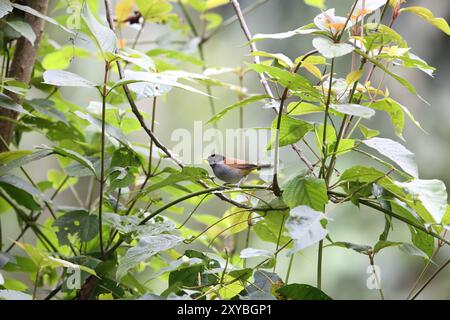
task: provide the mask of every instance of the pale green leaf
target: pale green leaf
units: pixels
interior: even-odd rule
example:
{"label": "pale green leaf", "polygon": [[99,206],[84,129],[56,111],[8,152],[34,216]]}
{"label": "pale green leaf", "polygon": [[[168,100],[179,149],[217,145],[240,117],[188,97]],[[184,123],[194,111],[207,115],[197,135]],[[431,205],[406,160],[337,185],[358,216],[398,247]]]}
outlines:
{"label": "pale green leaf", "polygon": [[173,235],[163,234],[158,235],[142,237],[136,246],[129,249],[128,250],[123,258],[119,261],[119,265],[117,269],[116,275],[117,279],[123,278],[129,270],[135,267],[142,262],[146,261],[159,252],[167,250],[172,248],[176,246],[181,243],[183,239],[177,236]]}
{"label": "pale green leaf", "polygon": [[5,20],[5,23],[20,34],[20,35],[24,37],[34,46],[34,43],[36,39],[36,35],[31,27],[27,22],[17,19],[11,19],[9,20]]}
{"label": "pale green leaf", "polygon": [[47,70],[58,70],[67,69],[72,61],[76,57],[89,57],[90,55],[89,51],[79,47],[73,46],[68,45],[48,54],[43,58],[42,62],[42,66]]}
{"label": "pale green leaf", "polygon": [[450,35],[450,28],[447,22],[444,18],[436,18],[431,11],[426,8],[417,6],[413,6],[415,7],[409,7],[403,8],[399,11],[402,12],[410,12],[415,14],[424,19],[428,22],[441,30],[448,35]]}
{"label": "pale green leaf", "polygon": [[447,208],[447,195],[446,188],[445,184],[441,181],[436,179],[432,180],[415,179],[409,182],[396,182],[397,185],[403,188],[406,193],[411,195],[415,199],[419,200],[425,208],[432,216],[436,222],[436,223],[440,223],[446,212]]}
{"label": "pale green leaf", "polygon": [[331,59],[339,57],[344,56],[354,51],[355,48],[351,45],[344,43],[335,43],[330,40],[326,38],[313,38],[313,46],[318,50],[320,54],[329,59]]}
{"label": "pale green leaf", "polygon": [[292,208],[286,221],[286,227],[290,236],[294,242],[294,250],[297,251],[301,250],[314,244],[325,238],[328,232],[322,225],[321,220],[326,218],[322,213],[314,210],[308,206],[304,205]]}
{"label": "pale green leaf", "polygon": [[92,13],[90,9],[88,4],[86,3],[84,7],[83,19],[88,27],[94,38],[95,42],[101,51],[105,59],[107,53],[115,53],[117,46],[117,39],[115,33],[108,27],[99,22]]}
{"label": "pale green leaf", "polygon": [[20,105],[13,100],[8,96],[2,93],[0,93],[0,108],[4,108],[10,110],[20,113],[26,114],[30,115],[31,114]]}
{"label": "pale green leaf", "polygon": [[404,146],[397,142],[389,139],[383,138],[373,138],[368,140],[364,140],[363,143],[369,147],[374,149],[383,155],[395,162],[399,166],[407,173],[412,176],[418,178],[418,168],[416,163],[414,154],[404,147]]}
{"label": "pale green leaf", "polygon": [[44,83],[56,86],[69,87],[85,87],[89,88],[96,87],[96,84],[80,76],[71,72],[60,70],[48,70],[43,73]]}
{"label": "pale green leaf", "polygon": [[344,114],[363,118],[368,119],[375,115],[375,111],[367,107],[362,106],[357,104],[331,104],[330,107],[331,108],[339,112]]}

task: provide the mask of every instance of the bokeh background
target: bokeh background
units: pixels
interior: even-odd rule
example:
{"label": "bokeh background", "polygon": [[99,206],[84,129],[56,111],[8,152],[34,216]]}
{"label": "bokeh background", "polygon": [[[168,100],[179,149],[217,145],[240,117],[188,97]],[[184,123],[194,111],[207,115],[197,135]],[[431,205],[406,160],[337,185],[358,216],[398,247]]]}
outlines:
{"label": "bokeh background", "polygon": [[[414,53],[438,69],[433,79],[420,71],[395,68],[397,72],[411,80],[423,98],[430,102],[429,107],[390,78],[385,82],[394,98],[411,110],[428,134],[424,133],[407,120],[404,134],[407,148],[416,154],[421,179],[441,179],[450,188],[450,127],[448,123],[450,115],[450,61],[449,57],[450,43],[448,36],[416,16],[406,13],[397,20],[394,27],[406,40]],[[366,285],[369,262],[367,257],[346,249],[331,247],[324,249],[323,290],[335,299],[379,299],[377,290],[369,290]],[[170,136],[174,129],[183,128],[192,131],[194,121],[206,121],[211,117],[207,98],[179,91],[172,91],[168,98],[159,100],[157,114],[157,134],[166,145],[173,146]],[[309,23],[320,11],[304,4],[303,0],[271,0],[245,17],[252,33],[274,33],[292,30]],[[330,213],[332,220],[329,225],[332,240],[374,245],[384,226],[384,216],[365,208],[361,210],[346,203]],[[382,251],[376,258],[376,264],[381,268],[381,282],[386,299],[401,299],[405,298],[424,263],[421,258],[408,255],[395,248]],[[242,66],[251,61],[245,39],[237,22],[221,31],[204,46],[208,67],[231,67]],[[285,40],[268,40],[257,43],[258,49],[270,52],[282,52],[292,59],[312,49],[311,36],[298,36]],[[290,282],[315,284],[317,249],[315,245],[295,256]],[[141,40],[146,43],[137,47],[144,51],[157,47],[170,47],[170,39],[177,39],[181,35],[173,35],[166,26],[148,24],[145,28]],[[420,297],[434,299],[450,299],[450,267],[439,275]],[[255,106],[244,108],[244,127],[269,127],[273,119],[273,111]],[[102,78],[103,66],[97,60],[75,59],[69,69],[93,80]],[[420,1],[409,0],[407,5],[418,5],[428,7],[437,16],[450,18],[450,2],[446,0]],[[283,177],[287,178],[304,167],[290,148],[284,148],[280,154],[284,164]],[[370,121],[363,124],[382,131],[382,136],[397,140],[387,115],[380,113]],[[98,99],[93,91],[72,89],[62,91],[68,100],[87,106],[90,101]],[[27,167],[37,181],[45,179],[48,170],[57,166],[57,161],[45,160]],[[221,89],[213,89],[217,111],[237,101],[237,96]],[[18,231],[14,214],[6,214],[2,217],[7,239],[14,238]],[[390,240],[409,241],[409,229],[395,220]],[[343,156],[338,163],[338,168],[342,169],[355,164],[367,163],[367,158],[352,154]],[[201,207],[200,212],[221,216],[226,209],[225,205],[214,200]],[[338,15],[345,15],[352,4],[351,0],[327,0],[327,8],[335,7]],[[25,149],[48,142],[39,135],[31,133],[24,136],[21,147]],[[219,123],[219,129],[239,128],[238,111],[231,113]],[[244,81],[250,93],[263,92],[256,76],[249,75]],[[289,259],[282,253],[276,270],[284,279]],[[47,27],[48,32],[62,45],[68,44],[68,38],[51,27]],[[60,204],[76,205],[71,192],[64,192],[57,200]],[[250,247],[267,249],[275,246],[260,241],[253,234]],[[226,18],[235,14],[230,5],[214,10]],[[450,250],[444,248],[434,262],[438,266],[450,256]],[[348,65],[338,65],[336,72],[342,78],[348,73]],[[133,29],[125,29],[124,38],[133,39],[137,31]],[[150,112],[151,102],[144,100],[139,104],[143,110]],[[83,181],[76,187],[80,194],[85,194],[87,186]],[[236,75],[227,75],[220,78],[227,81],[237,83]],[[236,240],[237,252],[242,248],[243,236],[239,235]],[[195,48],[184,45],[180,49],[196,54]],[[145,135],[136,134],[133,138],[144,143],[146,139]],[[241,7],[249,6],[254,1],[241,0]],[[33,241],[32,234],[26,234],[25,241]],[[79,40],[78,45],[88,47],[88,43]],[[56,16],[64,12],[56,10],[52,14]],[[191,207],[186,203],[186,212]]]}

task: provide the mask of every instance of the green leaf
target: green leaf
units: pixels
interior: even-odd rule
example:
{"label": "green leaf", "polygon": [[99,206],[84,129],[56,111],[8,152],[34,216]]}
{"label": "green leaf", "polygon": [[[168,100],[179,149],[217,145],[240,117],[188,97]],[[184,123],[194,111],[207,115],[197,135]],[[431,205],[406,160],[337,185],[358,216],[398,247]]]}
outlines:
{"label": "green leaf", "polygon": [[0,167],[0,176],[1,176],[7,173],[16,168],[27,164],[31,162],[36,161],[43,158],[48,156],[54,152],[51,150],[46,150],[48,149],[44,150],[39,150],[32,153],[28,155],[23,156],[13,160],[9,160],[9,162],[1,166]]}
{"label": "green leaf", "polygon": [[365,41],[367,42],[369,48],[375,49],[374,44],[375,41],[380,42],[379,46],[383,45],[383,44],[387,45],[391,43],[401,48],[408,48],[407,43],[398,32],[391,28],[383,24],[375,23],[368,23],[364,25],[368,29],[368,33],[365,37]]}
{"label": "green leaf", "polygon": [[63,148],[55,146],[56,147],[51,148],[47,147],[40,147],[40,149],[47,150],[51,150],[55,153],[62,156],[72,159],[81,164],[85,167],[89,169],[92,173],[96,174],[95,169],[93,165],[90,160],[89,160],[75,151],[73,150]]}
{"label": "green leaf", "polygon": [[74,185],[78,182],[78,178],[70,178],[62,185],[63,181],[66,179],[67,175],[64,173],[60,171],[53,169],[49,169],[51,170],[47,171],[47,176],[48,182],[50,182],[53,189],[58,190],[56,189],[60,188],[59,191],[61,192]]}
{"label": "green leaf", "polygon": [[2,93],[0,93],[0,107],[3,108],[17,112],[29,115],[31,114],[20,105],[13,100],[8,96]]}
{"label": "green leaf", "polygon": [[56,268],[60,267],[78,269],[87,272],[92,275],[96,275],[95,271],[90,268],[80,265],[58,258],[53,257],[48,253],[38,248],[28,244],[17,243],[18,246],[25,251],[27,255],[31,258],[39,271],[43,268],[46,267]]}
{"label": "green leaf", "polygon": [[398,64],[398,60],[403,63],[401,65],[407,68],[411,68],[418,69],[422,71],[432,77],[434,72],[437,69],[431,66],[430,66],[422,59],[410,52],[406,52],[404,55],[400,55],[396,54],[397,55],[381,54],[377,58],[386,60],[390,62],[393,61]]}
{"label": "green leaf", "polygon": [[202,21],[203,19],[206,23],[207,21],[206,30],[209,30],[207,31],[214,29],[218,27],[222,24],[223,19],[221,15],[216,13],[206,13],[201,15]]}
{"label": "green leaf", "polygon": [[313,104],[306,102],[292,102],[288,105],[287,110],[287,114],[292,116],[296,116],[314,113],[321,112],[325,111],[323,110],[325,109],[321,106],[317,106]]}
{"label": "green leaf", "polygon": [[172,248],[180,244],[183,239],[177,236],[173,235],[163,234],[158,235],[142,237],[136,246],[129,249],[119,263],[116,274],[117,279],[121,279],[128,271],[138,265],[138,264],[147,260],[159,252],[167,250]]}
{"label": "green leaf", "polygon": [[79,47],[66,45],[55,51],[49,53],[43,58],[42,62],[42,66],[47,70],[58,70],[67,69],[70,65],[72,61],[75,57],[85,58],[90,56],[90,52],[85,49]]}
{"label": "green leaf", "polygon": [[360,182],[364,183],[373,182],[382,178],[386,174],[376,169],[371,167],[359,166],[353,166],[342,173],[340,177],[340,181],[351,181]]}
{"label": "green leaf", "polygon": [[204,168],[190,167],[184,167],[181,171],[177,171],[171,174],[165,179],[146,188],[143,193],[146,194],[160,189],[164,187],[172,185],[182,181],[194,181],[198,179],[205,178],[209,176],[208,172]]}
{"label": "green leaf", "polygon": [[347,55],[355,50],[354,46],[344,43],[335,43],[328,39],[324,38],[313,38],[313,46],[318,50],[320,54],[329,59],[331,59]]}
{"label": "green leaf", "polygon": [[380,131],[373,129],[371,129],[361,124],[359,124],[358,127],[360,130],[365,139],[370,139],[379,135],[380,133]]}
{"label": "green leaf", "polygon": [[11,12],[12,12],[13,8],[11,3],[7,0],[3,0],[1,1],[0,2],[0,19],[7,15]]}
{"label": "green leaf", "polygon": [[[421,250],[427,254],[427,256],[431,258],[434,252],[435,244],[435,238],[427,233],[412,226],[408,225],[411,235],[411,240],[414,245]],[[418,222],[420,223],[416,217],[415,213],[413,213],[411,209],[402,204],[398,201],[390,201],[391,207],[393,212],[399,214],[403,216],[409,220],[416,223]]]}
{"label": "green leaf", "polygon": [[81,210],[77,210],[73,211],[70,211],[57,218],[53,223],[52,226],[57,227],[58,231],[56,232],[58,239],[60,245],[70,245],[70,236],[78,235],[79,239],[84,242],[90,241],[95,238],[98,233],[98,219],[96,215],[90,215],[87,211]]}
{"label": "green leaf", "polygon": [[284,224],[287,214],[285,211],[275,211],[269,211],[265,213],[264,218],[259,221],[254,225],[254,229],[259,238],[264,241],[275,243],[283,244],[290,240],[290,238],[282,234],[279,242],[280,229],[282,228],[285,229]]}
{"label": "green leaf", "polygon": [[367,107],[362,106],[357,104],[331,104],[330,107],[335,110],[339,112],[344,114],[363,118],[368,119],[375,115],[375,111]]}
{"label": "green leaf", "polygon": [[108,212],[104,212],[104,218],[105,224],[109,225],[114,228],[118,230],[121,234],[129,234],[133,233],[137,236],[145,236],[158,235],[164,232],[169,232],[175,230],[175,225],[172,221],[167,220],[160,222],[148,222],[144,225],[140,225],[141,219],[136,216],[122,216],[114,213]]}
{"label": "green leaf", "polygon": [[370,104],[371,108],[384,111],[388,113],[391,119],[391,122],[395,130],[396,135],[403,139],[403,135],[402,135],[405,122],[403,108],[397,103],[393,99],[387,98],[385,99],[379,100]]}
{"label": "green leaf", "polygon": [[189,54],[184,53],[184,52],[173,50],[160,48],[156,48],[146,52],[147,55],[151,57],[162,56],[169,59],[177,60],[181,62],[187,62],[195,65],[202,66],[204,65],[204,62],[200,59],[196,58],[196,57]]}
{"label": "green leaf", "polygon": [[[322,152],[323,148],[323,141],[324,125],[319,123],[314,124],[315,141],[318,149]],[[328,148],[328,151],[330,151],[330,146],[332,146],[336,141],[336,132],[333,126],[327,123],[326,140]]]}
{"label": "green leaf", "polygon": [[64,123],[68,126],[69,126],[68,120],[67,119],[64,113],[55,108],[55,104],[53,101],[45,99],[34,99],[30,101],[26,101],[26,106],[31,108],[38,112],[51,118],[56,119]]}
{"label": "green leaf", "polygon": [[76,74],[67,71],[59,70],[46,70],[43,75],[44,81],[43,83],[56,86],[69,87],[85,87],[90,88],[95,87],[98,85]]}
{"label": "green leaf", "polygon": [[8,151],[0,153],[0,165],[2,165],[14,160],[19,159],[32,153],[32,151],[26,150],[17,150],[13,151]]}
{"label": "green leaf", "polygon": [[280,33],[268,34],[255,34],[252,39],[250,43],[259,41],[267,39],[274,39],[279,40],[286,39],[292,37],[296,35],[304,35],[309,34],[320,31],[319,29],[315,28],[315,24],[311,24],[304,26],[291,31],[284,32]]}
{"label": "green leaf", "polygon": [[364,70],[362,69],[358,69],[349,73],[346,77],[346,83],[349,85],[351,85],[359,81],[362,76],[363,76],[364,72]]}
{"label": "green leaf", "polygon": [[424,19],[428,22],[441,30],[448,35],[450,35],[450,28],[447,22],[444,18],[436,18],[431,11],[423,7],[414,6],[414,7],[401,8],[400,12],[410,12],[415,14]]}
{"label": "green leaf", "polygon": [[253,64],[249,66],[254,70],[259,73],[266,73],[270,76],[272,81],[278,82],[284,87],[286,87],[292,90],[302,90],[309,93],[315,97],[320,96],[320,94],[305,77],[298,75],[300,74],[293,73],[277,67],[260,64]]}
{"label": "green leaf", "polygon": [[374,247],[373,252],[376,253],[380,252],[382,249],[395,246],[400,246],[404,244],[401,242],[397,242],[385,241],[379,240]]}
{"label": "green leaf", "polygon": [[62,25],[52,18],[51,18],[28,6],[23,5],[16,3],[11,3],[12,6],[17,9],[25,12],[29,14],[33,15],[61,28],[62,29],[67,32],[71,34],[75,33],[71,30]]}
{"label": "green leaf", "polygon": [[271,53],[263,51],[255,51],[251,53],[252,56],[256,56],[270,58],[277,60],[290,68],[292,68],[293,64],[294,64],[291,59],[282,53]]}
{"label": "green leaf", "polygon": [[10,197],[14,199],[18,204],[22,205],[31,210],[37,210],[41,207],[36,203],[35,199],[48,200],[48,198],[44,195],[36,188],[20,178],[16,176],[10,174],[6,174],[0,177],[0,187],[6,191]]}
{"label": "green leaf", "polygon": [[154,61],[147,55],[139,51],[129,48],[125,48],[120,50],[120,52],[115,55],[126,61],[130,63],[132,63],[146,71],[156,71],[156,69]]}
{"label": "green leaf", "polygon": [[306,284],[288,284],[276,290],[276,292],[286,298],[290,300],[331,300],[333,299],[319,289]]}
{"label": "green leaf", "polygon": [[19,280],[12,278],[7,278],[9,279],[5,279],[3,286],[5,289],[12,290],[20,291],[22,292],[27,290],[28,288],[28,286],[23,282]]}
{"label": "green leaf", "polygon": [[[279,147],[286,146],[295,143],[301,139],[309,132],[313,130],[314,126],[308,122],[290,117],[282,114],[281,119],[281,123],[279,133]],[[266,150],[271,150],[276,144],[276,131],[278,118],[274,118],[272,125],[272,136],[271,141],[268,146]]]}
{"label": "green leaf", "polygon": [[32,296],[23,292],[18,291],[14,290],[0,290],[0,300],[32,300]]}
{"label": "green leaf", "polygon": [[50,256],[48,256],[46,260],[46,264],[48,264],[55,268],[56,267],[62,267],[67,268],[78,269],[88,273],[92,275],[96,276],[96,274],[94,270],[88,267],[81,265],[75,264],[71,262],[61,259]]}
{"label": "green leaf", "polygon": [[33,46],[36,39],[36,35],[31,27],[27,22],[14,18],[15,19],[10,19],[3,21],[9,26],[16,31],[22,36],[28,40],[32,45]]}
{"label": "green leaf", "polygon": [[169,266],[164,268],[160,270],[154,275],[152,277],[153,279],[158,277],[165,273],[175,271],[179,271],[188,268],[196,266],[202,266],[206,263],[203,260],[195,257],[191,258],[183,255],[183,256],[176,260],[170,262]]}
{"label": "green leaf", "polygon": [[372,138],[372,139],[361,141],[367,146],[376,150],[383,155],[395,162],[399,166],[403,169],[403,171],[414,177],[418,178],[418,168],[415,159],[414,154],[407,149],[399,143],[389,139],[383,138]]}
{"label": "green leaf", "polygon": [[92,13],[87,2],[84,7],[83,19],[88,27],[93,36],[98,47],[102,53],[105,58],[107,53],[115,53],[117,46],[117,39],[115,33],[108,27],[106,27],[97,20]]}
{"label": "green leaf", "polygon": [[[336,156],[340,156],[353,150],[353,149],[355,145],[355,140],[351,139],[341,139],[337,149],[336,152]],[[330,143],[328,150],[330,154],[334,152],[337,141]]]}
{"label": "green leaf", "polygon": [[305,205],[301,205],[290,210],[289,216],[286,222],[286,227],[290,236],[294,243],[294,251],[296,252],[314,244],[325,238],[328,232],[323,226],[321,222],[322,219],[326,219],[323,213],[314,210],[310,207]]}
{"label": "green leaf", "polygon": [[230,111],[234,109],[243,107],[253,103],[261,100],[270,98],[270,96],[266,95],[255,95],[257,96],[252,96],[243,100],[240,101],[232,105],[225,108],[221,111],[215,115],[209,120],[208,120],[207,124],[211,124],[216,122],[222,118],[224,116]]}
{"label": "green leaf", "polygon": [[164,0],[135,0],[137,6],[139,10],[147,21],[160,21],[172,11],[172,5],[168,1]]}
{"label": "green leaf", "polygon": [[[183,75],[181,74],[172,73],[169,71],[158,73],[149,72],[127,71],[124,78],[115,83],[111,89],[111,90],[115,88],[123,85],[130,84],[130,89],[135,92],[142,95],[142,88],[138,86],[141,83],[147,83],[151,84],[156,92],[152,95],[155,96],[161,95],[158,91],[162,90],[162,93],[168,92],[170,89],[170,87],[174,87],[186,90],[195,93],[208,96],[205,93],[190,86],[183,84],[178,81],[179,78],[184,78],[179,75]],[[191,80],[186,75],[187,80]]]}
{"label": "green leaf", "polygon": [[365,254],[366,256],[371,250],[372,252],[372,247],[368,245],[354,244],[355,243],[345,242],[334,242],[331,244],[326,246],[329,247],[329,246],[336,247],[340,247],[348,249],[350,249],[361,254]]}
{"label": "green leaf", "polygon": [[257,257],[270,258],[274,257],[274,253],[270,251],[261,249],[248,248],[244,248],[240,253],[240,258],[243,259],[253,258]]}
{"label": "green leaf", "polygon": [[364,52],[358,49],[355,49],[355,52],[377,66],[379,68],[385,72],[400,83],[403,86],[408,89],[411,93],[416,94],[419,98],[423,100],[418,94],[416,89],[405,79],[401,77],[394,73],[384,66],[384,64],[377,60],[369,56]]}
{"label": "green leaf", "polygon": [[[120,129],[107,123],[106,124],[106,134],[109,139],[115,138],[113,139],[115,139],[124,145],[130,147],[131,149],[131,146],[128,140],[125,135],[124,135]],[[74,113],[78,118],[83,119],[87,121],[100,132],[102,127],[102,121],[99,119],[95,117],[90,114],[81,112],[82,111],[75,111]]]}
{"label": "green leaf", "polygon": [[323,211],[328,201],[327,191],[325,181],[311,176],[306,176],[303,172],[287,181],[283,188],[283,200],[291,209],[300,205],[306,205],[317,211]]}
{"label": "green leaf", "polygon": [[447,208],[446,212],[442,220],[442,224],[448,227],[449,225],[450,227],[450,205],[448,205]]}
{"label": "green leaf", "polygon": [[431,214],[434,219],[436,223],[440,223],[447,210],[447,197],[446,186],[442,181],[438,180],[429,180],[415,179],[409,182],[396,182],[396,186],[397,185],[403,188],[406,193],[411,195],[413,199],[421,201],[426,210]]}
{"label": "green leaf", "polygon": [[412,245],[408,243],[403,243],[403,244],[399,246],[399,249],[405,253],[427,259],[428,261],[429,257],[423,251],[413,245]]}
{"label": "green leaf", "polygon": [[305,4],[321,9],[325,9],[325,0],[304,0]]}

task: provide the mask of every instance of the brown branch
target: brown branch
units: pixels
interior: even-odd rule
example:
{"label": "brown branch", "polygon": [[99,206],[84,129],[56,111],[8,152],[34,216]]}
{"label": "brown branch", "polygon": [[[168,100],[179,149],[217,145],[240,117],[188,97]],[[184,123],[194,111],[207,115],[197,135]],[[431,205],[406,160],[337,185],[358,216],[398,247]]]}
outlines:
{"label": "brown branch", "polygon": [[[236,16],[240,24],[246,38],[250,42],[249,44],[250,50],[252,53],[258,50],[255,43],[253,41],[253,37],[249,29],[244,17],[243,13],[237,0],[230,0],[236,13]],[[299,157],[305,164],[312,173],[314,168],[311,163],[306,157],[300,148],[296,145],[292,143],[291,148],[296,152]],[[261,83],[263,87],[266,94],[273,98],[275,98],[266,79],[263,72],[259,74]],[[274,191],[279,194],[277,178],[278,164],[278,151],[276,151],[275,159],[274,172]],[[285,100],[286,100],[288,91],[285,90],[282,97],[279,109],[278,111],[275,107],[272,108],[276,114],[282,114],[283,105]],[[256,64],[260,64],[260,59],[258,56],[254,56],[252,61]],[[315,54],[316,51],[309,53],[303,57],[302,62],[310,55]],[[301,61],[296,67],[294,73],[297,72],[301,64]]]}
{"label": "brown branch", "polygon": [[[17,41],[13,58],[10,69],[7,76],[28,85],[31,79],[34,64],[44,26],[44,20],[41,19],[31,14],[25,13],[24,17],[24,21],[29,24],[36,35],[36,39],[33,45],[26,38],[20,37]],[[0,134],[8,145],[11,142],[16,124],[16,122],[4,119],[0,121]],[[41,13],[46,14],[48,6],[48,0],[32,0],[27,1],[27,5]],[[0,116],[16,120],[19,114],[16,111],[0,108]],[[13,92],[8,91],[4,92],[16,102],[20,104],[21,97]],[[7,150],[4,145],[0,145],[0,152],[5,152]]]}
{"label": "brown branch", "polygon": [[[251,53],[258,51],[258,50],[255,43],[250,41],[254,40],[253,39],[252,35],[246,23],[245,19],[241,10],[239,2],[236,0],[230,0],[236,13],[236,15],[238,19],[242,29],[247,39],[250,43],[249,45]],[[269,96],[273,98],[274,97],[272,92],[266,79],[263,73],[259,74],[260,79],[265,91]],[[253,60],[255,64],[259,64],[260,60],[259,56],[255,56],[254,55]]]}
{"label": "brown branch", "polygon": [[[172,160],[181,168],[185,166],[182,162],[173,155],[170,150],[163,145],[155,135],[151,129],[146,125],[144,119],[141,114],[135,102],[127,85],[123,85],[124,90],[129,104],[133,113],[138,120],[141,126],[151,139],[158,148],[162,150],[165,155]],[[108,23],[111,30],[115,31],[115,27],[110,8],[109,0],[104,1],[106,10]],[[235,206],[242,208],[251,208],[231,199],[226,197],[223,194],[217,193],[215,195],[221,199]],[[124,73],[123,68],[119,61],[117,61],[117,65],[120,79],[124,79]],[[202,180],[199,180],[196,182],[208,189],[208,185]]]}

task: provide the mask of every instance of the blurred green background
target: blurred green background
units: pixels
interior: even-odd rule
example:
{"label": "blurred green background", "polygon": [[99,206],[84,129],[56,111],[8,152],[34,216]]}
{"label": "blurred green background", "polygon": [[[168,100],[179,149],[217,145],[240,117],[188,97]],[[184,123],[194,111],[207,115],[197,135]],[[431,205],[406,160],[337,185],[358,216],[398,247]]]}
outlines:
{"label": "blurred green background", "polygon": [[[450,128],[448,121],[450,114],[450,61],[449,57],[450,43],[448,36],[415,16],[406,13],[399,18],[394,27],[406,40],[414,53],[438,69],[433,79],[419,71],[402,69],[394,67],[395,71],[409,79],[431,106],[425,104],[389,78],[385,83],[394,98],[411,110],[428,134],[421,131],[408,120],[405,130],[406,147],[416,154],[420,175],[424,179],[440,178],[450,187],[449,157],[450,153]],[[346,249],[329,247],[324,250],[323,290],[335,299],[379,299],[377,290],[369,290],[366,285],[369,262],[367,257]],[[174,143],[170,139],[171,132],[178,128],[185,128],[192,131],[194,121],[207,121],[211,116],[207,98],[175,90],[167,98],[158,101],[156,134],[171,148]],[[247,21],[253,34],[284,32],[308,24],[320,11],[305,5],[303,0],[272,0],[247,15]],[[365,208],[361,210],[346,203],[330,213],[329,229],[332,240],[374,245],[384,226],[384,216]],[[395,248],[382,250],[374,262],[381,268],[381,284],[387,299],[401,299],[405,298],[424,263],[421,258],[408,255]],[[235,67],[251,61],[246,41],[238,24],[234,24],[221,31],[204,46],[208,67]],[[292,59],[312,49],[311,36],[298,36],[285,40],[268,40],[257,43],[258,49],[270,52],[282,52]],[[289,282],[315,284],[317,247],[313,246],[296,255]],[[422,293],[421,298],[450,299],[450,268],[448,268]],[[273,119],[273,111],[253,106],[244,109],[244,127],[269,127]],[[170,39],[177,38],[166,26],[148,24],[143,32],[142,41],[159,40],[159,47],[170,47]],[[95,60],[75,59],[70,69],[90,79],[101,79],[103,66]],[[420,5],[429,8],[437,16],[450,18],[450,0],[408,1],[408,5]],[[283,179],[288,177],[305,166],[289,148],[284,148],[280,154],[284,164]],[[63,93],[68,100],[87,106],[90,101],[98,99],[93,91],[64,88]],[[380,113],[365,125],[381,131],[383,136],[397,140],[387,115]],[[55,160],[41,161],[28,166],[32,176],[38,181],[46,178],[47,171],[57,165]],[[237,101],[237,96],[223,89],[213,89],[217,111]],[[395,220],[390,240],[409,241],[409,228]],[[338,161],[338,168],[342,169],[355,164],[367,163],[367,158],[348,153]],[[201,208],[200,212],[221,216],[227,207],[214,199]],[[327,0],[327,8],[335,7],[338,15],[344,16],[352,4],[350,0]],[[221,130],[239,127],[238,111],[231,113],[218,124]],[[24,136],[21,147],[25,149],[48,142],[40,136],[32,133]],[[14,238],[18,231],[13,214],[6,214],[6,239]],[[245,77],[245,84],[251,93],[263,92],[258,79],[254,74]],[[284,279],[289,259],[281,252],[276,270]],[[66,191],[56,201],[61,204],[77,205],[71,193]],[[61,45],[69,44],[67,37],[48,26],[48,30]],[[267,249],[274,246],[260,241],[252,234],[250,247]],[[450,256],[450,250],[444,247],[435,261],[438,266]],[[228,5],[215,11],[226,18],[234,14],[232,8]],[[344,77],[349,72],[348,65],[340,64],[336,71],[339,77]],[[144,100],[139,103],[142,109],[150,113],[151,100]],[[137,31],[126,28],[123,32],[125,38],[133,39]],[[86,191],[87,185],[84,181],[76,187],[82,196]],[[220,78],[237,84],[236,75],[227,75]],[[237,252],[241,251],[244,235],[237,236]],[[156,47],[153,43],[136,47],[143,51]],[[146,142],[144,134],[133,136],[137,141]],[[245,7],[254,1],[241,0],[241,6]],[[25,241],[32,241],[32,234],[26,234]],[[78,45],[87,46],[85,42],[79,40]],[[186,213],[191,205],[186,204]]]}

